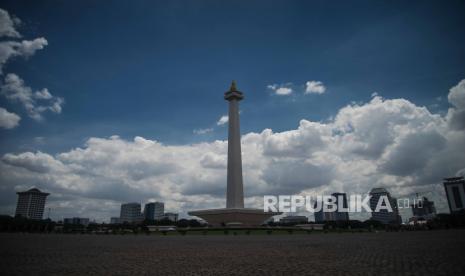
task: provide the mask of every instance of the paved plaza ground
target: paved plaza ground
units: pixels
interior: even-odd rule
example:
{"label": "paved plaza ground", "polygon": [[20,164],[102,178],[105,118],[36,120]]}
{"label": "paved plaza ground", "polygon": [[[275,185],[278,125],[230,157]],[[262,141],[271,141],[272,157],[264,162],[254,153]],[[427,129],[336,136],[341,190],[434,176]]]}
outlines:
{"label": "paved plaza ground", "polygon": [[184,236],[138,235],[20,234],[0,234],[1,251],[0,256],[0,275],[83,275],[90,274],[123,275],[137,274],[148,275],[465,275],[465,230],[439,230],[437,231],[358,233],[328,233],[265,235],[188,235]]}

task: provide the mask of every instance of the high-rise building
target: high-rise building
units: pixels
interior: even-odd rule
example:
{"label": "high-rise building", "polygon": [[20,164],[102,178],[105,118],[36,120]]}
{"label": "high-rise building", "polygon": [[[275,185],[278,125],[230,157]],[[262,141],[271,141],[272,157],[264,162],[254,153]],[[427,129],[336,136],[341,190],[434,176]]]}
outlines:
{"label": "high-rise building", "polygon": [[110,224],[119,224],[120,222],[120,217],[111,217],[110,220]]}
{"label": "high-rise building", "polygon": [[[330,221],[335,221],[335,213],[333,212],[328,212],[323,211],[324,205],[323,201],[322,203],[321,201],[321,208],[317,211],[314,212],[315,222],[320,223],[324,223]],[[315,201],[314,208],[316,208],[318,204]]]}
{"label": "high-rise building", "polygon": [[26,218],[39,220],[43,218],[44,209],[46,200],[46,198],[50,193],[45,193],[36,188],[29,189],[31,190],[21,192],[17,192],[18,198],[16,210],[15,215],[17,216],[21,216]]}
{"label": "high-rise building", "polygon": [[455,213],[465,209],[465,181],[464,177],[453,177],[449,178],[445,178],[443,182],[446,194],[449,207],[451,213]]}
{"label": "high-rise building", "polygon": [[[349,215],[347,209],[348,211],[348,203],[346,193],[333,193],[332,196],[336,197],[336,201],[337,209],[334,213],[334,220],[337,221],[348,221],[349,219]],[[338,208],[340,204],[343,209]],[[339,202],[341,199],[342,203]]]}
{"label": "high-rise building", "polygon": [[414,204],[411,205],[413,215],[417,218],[429,219],[433,218],[436,214],[436,209],[434,205],[434,202],[429,200],[425,197],[424,196],[421,200],[417,200]]}
{"label": "high-rise building", "polygon": [[[399,214],[397,203],[397,199],[391,196],[387,190],[383,188],[373,188],[370,193],[371,198],[370,199],[370,207],[372,211],[372,215],[371,219],[378,221],[384,224],[401,224],[401,218]],[[386,196],[392,210],[391,212],[383,208],[376,212],[376,208],[380,199],[382,196]],[[385,206],[385,201],[381,206]]]}
{"label": "high-rise building", "polygon": [[[323,202],[320,210],[315,212],[314,214],[315,218],[315,222],[320,223],[322,223],[330,221],[347,221],[349,220],[349,216],[348,211],[346,211],[348,207],[348,203],[346,194],[344,193],[334,193],[332,194],[336,199],[335,203],[336,207],[336,211],[330,211],[324,212],[323,209]],[[339,208],[339,204],[341,204],[344,209],[345,210],[343,210]],[[318,203],[315,203],[314,207],[316,207]],[[338,203],[340,199],[342,203]]]}
{"label": "high-rise building", "polygon": [[160,220],[163,218],[164,214],[164,203],[162,202],[152,202],[145,204],[144,211],[144,218],[147,220]]}
{"label": "high-rise building", "polygon": [[139,203],[127,203],[121,205],[120,220],[121,223],[137,223],[141,222],[143,218],[141,212],[141,204]]}

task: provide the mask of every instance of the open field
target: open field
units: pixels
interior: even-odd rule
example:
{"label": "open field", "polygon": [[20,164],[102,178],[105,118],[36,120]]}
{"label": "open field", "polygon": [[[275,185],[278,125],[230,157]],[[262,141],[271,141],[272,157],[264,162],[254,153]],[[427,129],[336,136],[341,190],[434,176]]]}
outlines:
{"label": "open field", "polygon": [[51,234],[0,234],[0,270],[2,275],[28,275],[59,274],[63,275],[102,274],[122,275],[135,274],[216,275],[220,274],[235,275],[305,274],[350,275],[465,275],[465,230],[442,230],[440,231],[358,233],[318,233],[294,235],[175,235],[171,236],[151,235],[73,235]]}

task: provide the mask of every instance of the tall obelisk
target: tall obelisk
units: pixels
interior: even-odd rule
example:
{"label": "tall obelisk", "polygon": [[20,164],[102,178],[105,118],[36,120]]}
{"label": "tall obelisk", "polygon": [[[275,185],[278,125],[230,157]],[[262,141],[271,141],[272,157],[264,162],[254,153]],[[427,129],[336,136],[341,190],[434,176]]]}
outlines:
{"label": "tall obelisk", "polygon": [[241,226],[260,226],[266,220],[273,216],[282,214],[279,212],[266,212],[262,209],[244,208],[243,180],[242,173],[241,147],[240,134],[239,111],[239,101],[243,99],[243,93],[237,90],[235,81],[233,81],[229,90],[224,95],[224,99],[229,101],[228,159],[227,174],[226,208],[198,210],[188,212],[189,215],[199,217],[205,220],[211,225],[216,226],[236,227]]}
{"label": "tall obelisk", "polygon": [[233,81],[229,90],[224,95],[225,100],[229,101],[229,114],[228,153],[227,176],[227,195],[226,208],[244,208],[243,182],[242,169],[240,132],[239,111],[239,101],[243,99],[243,93],[237,90],[235,81]]}

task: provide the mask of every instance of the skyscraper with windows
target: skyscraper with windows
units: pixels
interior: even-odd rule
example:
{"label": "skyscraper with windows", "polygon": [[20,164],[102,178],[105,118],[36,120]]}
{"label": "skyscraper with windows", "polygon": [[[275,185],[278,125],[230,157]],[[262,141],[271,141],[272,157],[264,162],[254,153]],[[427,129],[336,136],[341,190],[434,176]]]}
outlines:
{"label": "skyscraper with windows", "polygon": [[144,218],[147,220],[160,220],[163,218],[164,214],[164,203],[162,202],[150,202],[146,204],[145,203],[144,212]]}
{"label": "skyscraper with windows", "polygon": [[[332,196],[334,196],[336,199],[337,210],[335,211],[334,216],[335,221],[347,221],[349,220],[349,216],[348,211],[346,211],[348,208],[348,203],[346,193],[333,193]],[[342,207],[343,209],[339,208]]]}
{"label": "skyscraper with windows", "polygon": [[141,222],[143,218],[141,212],[141,204],[139,203],[127,203],[121,205],[120,220],[121,223],[137,223]]}
{"label": "skyscraper with windows", "polygon": [[464,177],[453,177],[449,178],[445,178],[443,182],[446,194],[449,207],[451,213],[455,213],[465,209],[465,181]]}
{"label": "skyscraper with windows", "polygon": [[428,200],[428,198],[424,197],[421,199],[417,199],[415,203],[411,205],[413,216],[417,218],[429,219],[433,218],[436,214],[436,209],[433,201]]}
{"label": "skyscraper with windows", "polygon": [[[401,224],[401,218],[399,214],[397,203],[397,199],[391,196],[387,190],[383,188],[373,188],[370,193],[371,198],[370,199],[370,207],[372,211],[372,215],[371,219],[378,221],[384,224]],[[383,208],[377,211],[376,212],[376,207],[377,207],[381,197],[386,197],[389,204],[392,209],[392,211],[387,210]],[[382,202],[381,206],[386,206],[387,202]]]}
{"label": "skyscraper with windows", "polygon": [[[323,209],[324,202],[321,202],[321,206],[322,208],[319,210],[314,212],[315,222],[320,223],[324,223],[330,221],[348,221],[349,219],[349,215],[347,210],[348,208],[348,204],[347,197],[345,193],[333,193],[332,196],[334,196],[336,200],[334,203],[336,206],[336,210],[334,211],[328,211],[324,212]],[[315,202],[314,207],[315,208],[319,205]],[[341,207],[345,209],[338,208]]]}
{"label": "skyscraper with windows", "polygon": [[18,196],[17,206],[16,209],[15,216],[20,216],[31,219],[39,220],[43,218],[44,209],[47,197],[50,193],[45,193],[36,188],[32,188],[27,191],[17,192]]}

